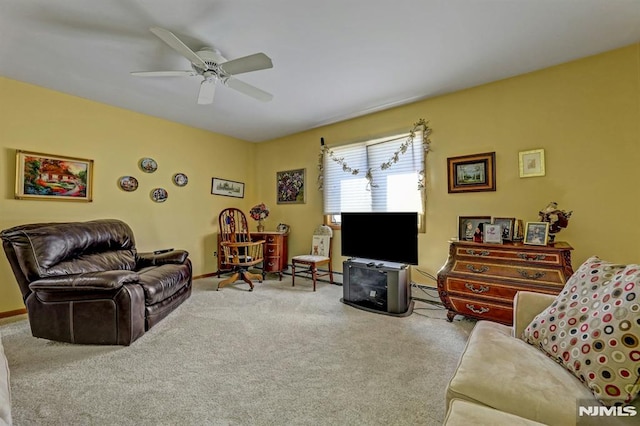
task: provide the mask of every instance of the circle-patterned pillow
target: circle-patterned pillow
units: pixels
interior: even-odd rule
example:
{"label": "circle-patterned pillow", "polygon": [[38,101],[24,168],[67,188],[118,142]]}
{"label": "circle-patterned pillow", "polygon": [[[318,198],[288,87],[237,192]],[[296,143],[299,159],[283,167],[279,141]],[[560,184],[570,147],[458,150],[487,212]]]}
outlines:
{"label": "circle-patterned pillow", "polygon": [[636,397],[640,390],[640,265],[621,265],[603,261],[596,256],[586,260],[569,279],[561,292],[548,308],[536,316],[523,332],[522,339],[540,349],[571,372],[590,388],[595,397],[607,405],[628,403]]}

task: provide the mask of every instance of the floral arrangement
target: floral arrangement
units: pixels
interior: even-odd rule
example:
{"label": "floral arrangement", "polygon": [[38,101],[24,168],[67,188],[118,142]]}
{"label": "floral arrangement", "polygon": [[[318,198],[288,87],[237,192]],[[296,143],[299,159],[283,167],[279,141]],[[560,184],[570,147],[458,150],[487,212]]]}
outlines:
{"label": "floral arrangement", "polygon": [[269,210],[267,206],[263,203],[260,203],[251,208],[249,212],[252,219],[262,222],[261,221],[267,218],[269,214]]}
{"label": "floral arrangement", "polygon": [[558,209],[558,204],[555,202],[550,202],[544,209],[539,212],[540,221],[549,223],[549,242],[553,242],[556,234],[562,229],[567,227],[573,211],[566,211]]}

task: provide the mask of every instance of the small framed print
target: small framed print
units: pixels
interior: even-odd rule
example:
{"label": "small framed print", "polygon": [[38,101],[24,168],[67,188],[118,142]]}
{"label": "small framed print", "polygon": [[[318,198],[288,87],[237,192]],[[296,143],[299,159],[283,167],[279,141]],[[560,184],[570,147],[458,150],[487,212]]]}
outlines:
{"label": "small framed print", "polygon": [[547,245],[549,233],[549,222],[527,222],[525,228],[524,241],[522,243],[532,245]]}
{"label": "small framed print", "polygon": [[519,152],[519,174],[521,178],[528,177],[545,176],[545,162],[544,149],[537,149],[535,150],[523,151]]}
{"label": "small framed print", "polygon": [[503,229],[501,225],[497,224],[485,224],[483,230],[483,243],[495,243],[502,244],[502,231]]}
{"label": "small framed print", "polygon": [[500,225],[502,228],[502,237],[503,241],[512,241],[514,237],[514,226],[516,219],[514,218],[510,218],[494,217],[492,221],[493,224]]}
{"label": "small framed print", "polygon": [[496,191],[496,183],[495,152],[476,154],[457,157],[451,157],[447,159],[448,185],[448,193],[468,192],[489,191]]}
{"label": "small framed print", "polygon": [[458,216],[458,239],[461,241],[472,241],[474,238],[474,234],[481,231],[481,224],[488,223],[492,220],[490,216]]}
{"label": "small framed print", "polygon": [[245,184],[241,182],[238,182],[220,178],[216,178],[212,178],[211,194],[218,195],[234,197],[239,198],[244,198]]}

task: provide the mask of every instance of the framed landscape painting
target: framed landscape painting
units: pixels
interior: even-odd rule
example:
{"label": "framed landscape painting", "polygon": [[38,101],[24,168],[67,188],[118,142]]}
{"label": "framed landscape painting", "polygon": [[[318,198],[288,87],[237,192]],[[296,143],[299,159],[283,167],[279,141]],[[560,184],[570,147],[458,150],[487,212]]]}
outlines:
{"label": "framed landscape painting", "polygon": [[496,191],[495,152],[486,153],[462,156],[458,157],[451,157],[447,159],[448,183],[448,193],[468,192],[489,191]]}
{"label": "framed landscape painting", "polygon": [[52,200],[61,201],[78,201],[91,202],[92,196],[93,160],[16,150],[16,171],[15,198],[20,199]]}

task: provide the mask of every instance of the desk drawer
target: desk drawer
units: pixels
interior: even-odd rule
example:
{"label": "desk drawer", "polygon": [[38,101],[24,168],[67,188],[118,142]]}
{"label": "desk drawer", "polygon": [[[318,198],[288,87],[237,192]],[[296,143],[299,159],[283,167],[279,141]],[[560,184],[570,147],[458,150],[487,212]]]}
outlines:
{"label": "desk drawer", "polygon": [[265,258],[263,262],[263,270],[266,272],[278,272],[281,270],[280,265],[280,257],[275,256],[277,257],[265,257]]}
{"label": "desk drawer", "polygon": [[523,262],[525,264],[549,265],[562,266],[562,260],[561,253],[555,252],[538,252],[524,248],[521,250],[494,248],[489,248],[483,247],[479,248],[462,246],[456,248],[458,257],[477,257],[485,259],[491,259],[495,260]]}
{"label": "desk drawer", "polygon": [[[519,286],[512,283],[502,284],[493,282],[447,277],[446,280],[446,289],[447,293],[451,294],[471,297],[472,294],[474,298],[484,298],[511,303],[513,299],[518,291],[531,291],[535,290],[531,286],[523,285]],[[537,292],[551,294],[558,294],[560,288],[552,288],[544,289],[536,286],[535,291]]]}
{"label": "desk drawer", "polygon": [[508,264],[502,264],[468,260],[470,261],[459,259],[455,263],[451,271],[460,274],[482,276],[484,280],[488,277],[497,278],[507,278],[522,282],[537,283],[563,287],[565,279],[563,272],[559,269],[544,268],[520,265]]}
{"label": "desk drawer", "polygon": [[280,254],[280,249],[281,249],[279,245],[270,244],[266,244],[264,252],[265,258],[268,258],[281,255]]}
{"label": "desk drawer", "polygon": [[456,313],[467,316],[483,320],[489,320],[499,322],[504,324],[511,325],[513,320],[513,310],[511,306],[484,300],[474,300],[456,297],[450,297],[450,301]]}

